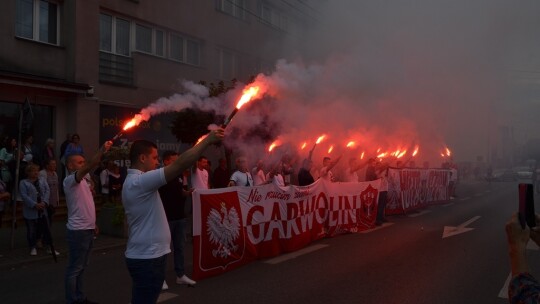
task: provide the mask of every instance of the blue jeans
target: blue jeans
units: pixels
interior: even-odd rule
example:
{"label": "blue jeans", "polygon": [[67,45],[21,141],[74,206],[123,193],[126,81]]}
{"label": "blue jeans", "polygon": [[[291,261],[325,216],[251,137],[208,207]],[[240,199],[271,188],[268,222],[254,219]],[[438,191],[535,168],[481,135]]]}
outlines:
{"label": "blue jeans", "polygon": [[88,260],[93,244],[94,230],[69,230],[68,228],[66,237],[69,248],[69,260],[65,276],[65,294],[67,303],[74,303],[87,300],[82,291],[83,287],[82,277],[85,269],[88,264]]}
{"label": "blue jeans", "polygon": [[132,295],[131,304],[143,304],[156,303],[160,293],[165,277],[166,260],[167,254],[160,257],[152,259],[134,259],[126,258],[126,264],[132,280]]}
{"label": "blue jeans", "polygon": [[186,219],[182,219],[178,220],[168,221],[171,235],[173,255],[174,261],[174,267],[177,277],[181,277],[185,274],[184,265],[184,255],[185,233]]}

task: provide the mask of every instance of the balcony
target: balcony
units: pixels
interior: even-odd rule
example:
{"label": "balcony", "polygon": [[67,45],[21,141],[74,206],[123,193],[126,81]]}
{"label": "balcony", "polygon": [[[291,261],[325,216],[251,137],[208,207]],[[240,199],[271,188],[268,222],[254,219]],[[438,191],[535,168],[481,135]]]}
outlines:
{"label": "balcony", "polygon": [[100,51],[99,54],[99,78],[100,82],[115,84],[119,85],[132,86],[134,85],[133,74],[133,59],[130,57],[122,56]]}

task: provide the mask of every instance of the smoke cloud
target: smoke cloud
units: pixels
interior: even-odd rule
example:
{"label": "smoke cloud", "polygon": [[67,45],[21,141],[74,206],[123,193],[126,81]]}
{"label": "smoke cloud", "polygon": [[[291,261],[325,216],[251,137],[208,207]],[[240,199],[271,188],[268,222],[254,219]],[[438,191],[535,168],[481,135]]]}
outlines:
{"label": "smoke cloud", "polygon": [[[420,147],[416,162],[429,161],[435,167],[445,160],[439,155],[447,146],[452,150],[455,161],[475,161],[477,156],[488,158],[498,139],[498,129],[500,125],[538,127],[529,110],[538,112],[540,103],[535,100],[540,73],[532,75],[532,79],[522,79],[524,74],[515,70],[533,70],[540,62],[533,53],[540,51],[539,26],[540,4],[532,0],[515,2],[499,0],[468,1],[464,0],[450,1],[427,0],[419,1],[344,1],[322,1],[322,5],[314,7],[318,13],[315,22],[307,33],[291,33],[294,57],[278,61],[272,74],[259,74],[251,85],[261,85],[265,94],[261,99],[252,101],[241,109],[227,130],[236,136],[226,138],[225,144],[236,152],[248,155],[252,158],[276,158],[285,153],[306,157],[318,136],[326,133],[328,138],[315,149],[315,161],[327,154],[330,145],[336,146],[329,156],[359,157],[364,152],[367,157],[374,157],[379,149],[390,152],[407,149],[409,156],[416,145]],[[190,82],[183,82],[186,92],[159,100],[142,111],[146,117],[167,111],[178,111],[189,106],[226,115],[232,110],[245,85],[241,84],[220,98],[209,98],[207,88]],[[271,142],[254,138],[251,130],[255,125],[276,137],[280,144],[271,154],[267,150]],[[348,141],[356,141],[354,148],[345,148]],[[308,146],[303,150],[299,149],[305,141]],[[299,55],[298,49],[308,51]]]}

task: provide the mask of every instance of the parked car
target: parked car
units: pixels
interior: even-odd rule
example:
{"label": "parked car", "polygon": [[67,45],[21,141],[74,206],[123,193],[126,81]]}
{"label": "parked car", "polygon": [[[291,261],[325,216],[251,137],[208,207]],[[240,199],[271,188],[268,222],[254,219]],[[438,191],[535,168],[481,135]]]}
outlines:
{"label": "parked car", "polygon": [[513,168],[513,170],[518,176],[518,178],[523,179],[531,179],[533,174],[532,169],[529,167],[523,166],[519,166],[521,167],[517,167]]}
{"label": "parked car", "polygon": [[[517,181],[519,178],[518,173],[511,170],[502,170],[500,171],[496,171],[494,172],[492,177],[491,177],[491,181]],[[489,182],[490,178],[488,178],[488,180]]]}

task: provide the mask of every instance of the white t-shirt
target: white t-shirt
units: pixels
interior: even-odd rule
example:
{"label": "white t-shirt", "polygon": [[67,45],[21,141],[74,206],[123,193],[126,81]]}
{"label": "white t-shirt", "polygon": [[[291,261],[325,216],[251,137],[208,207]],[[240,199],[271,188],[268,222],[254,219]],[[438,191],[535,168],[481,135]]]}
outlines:
{"label": "white t-shirt", "polygon": [[109,194],[109,170],[107,169],[103,169],[100,174],[101,192],[103,194]]}
{"label": "white t-shirt", "polygon": [[276,174],[272,179],[272,183],[276,184],[276,185],[281,187],[285,187],[285,183],[283,175],[279,174]]}
{"label": "white t-shirt", "polygon": [[209,189],[208,182],[208,171],[204,169],[200,169],[196,167],[192,171],[191,180],[191,184],[192,188],[197,189]]}
{"label": "white t-shirt", "polygon": [[328,170],[328,167],[324,167],[320,169],[319,176],[320,174],[319,178],[322,178],[333,183],[334,179],[332,171]]}
{"label": "white t-shirt", "polygon": [[255,186],[264,184],[266,182],[266,178],[263,170],[262,169],[257,171],[257,167],[256,167],[252,169],[252,174]]}
{"label": "white t-shirt", "polygon": [[254,182],[252,177],[250,173],[248,172],[244,172],[236,171],[230,176],[230,181],[234,181],[236,186],[254,186]]}
{"label": "white t-shirt", "polygon": [[345,171],[344,176],[344,181],[347,182],[357,182],[359,181],[357,171],[352,172],[351,174],[350,169],[351,168],[347,168]]}
{"label": "white t-shirt", "polygon": [[165,177],[163,168],[154,170],[143,173],[142,171],[134,169],[128,169],[128,174],[123,185],[122,194],[124,208],[129,229],[129,234],[125,256],[132,259],[151,259],[160,257],[171,252],[170,247],[171,237],[168,223],[158,189],[167,183]]}
{"label": "white t-shirt", "polygon": [[76,182],[75,173],[73,173],[64,178],[63,185],[68,212],[68,220],[66,225],[68,230],[82,230],[95,229],[96,215],[94,202],[91,190],[90,177],[88,173],[80,182]]}

